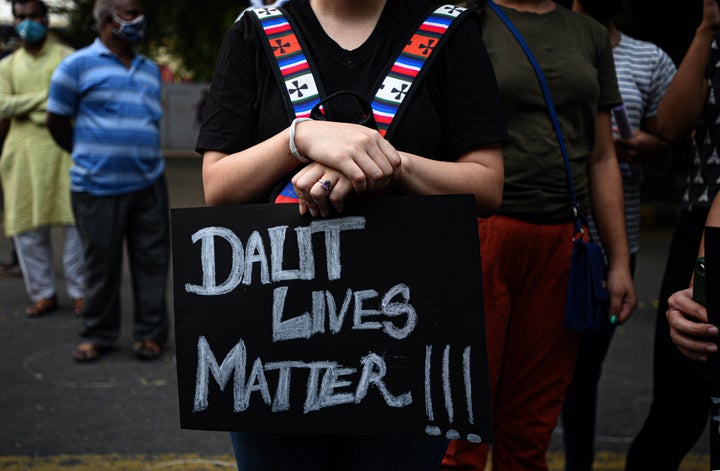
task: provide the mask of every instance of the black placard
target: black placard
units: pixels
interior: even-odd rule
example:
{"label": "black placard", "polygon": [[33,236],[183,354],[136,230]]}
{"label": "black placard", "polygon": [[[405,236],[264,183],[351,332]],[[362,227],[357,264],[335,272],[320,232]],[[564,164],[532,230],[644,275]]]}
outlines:
{"label": "black placard", "polygon": [[[713,289],[720,286],[720,227],[705,227],[705,272],[706,304],[709,322],[720,328],[720,290]],[[720,358],[716,355],[709,355],[709,369],[711,381],[711,397],[710,428],[709,432],[710,438],[711,470],[720,470]]]}
{"label": "black placard", "polygon": [[172,210],[172,228],[175,324],[181,427],[190,429],[376,435],[435,435],[491,443],[491,434],[480,259],[474,197],[466,195],[422,197],[388,197],[352,202],[341,216],[318,220],[298,215],[297,205],[265,204]]}

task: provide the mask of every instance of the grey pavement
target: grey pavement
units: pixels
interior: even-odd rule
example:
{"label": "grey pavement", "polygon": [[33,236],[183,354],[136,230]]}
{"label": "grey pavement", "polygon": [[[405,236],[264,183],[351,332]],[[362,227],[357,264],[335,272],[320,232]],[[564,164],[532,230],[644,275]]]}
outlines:
{"label": "grey pavement", "polygon": [[[605,362],[599,390],[598,418],[596,446],[599,450],[626,452],[636,434],[642,426],[649,410],[652,397],[652,356],[657,302],[672,232],[672,226],[647,227],[642,231],[634,281],[639,301],[638,307],[630,320],[617,328]],[[692,452],[699,454],[709,454],[709,435],[707,429]],[[562,450],[560,430],[555,431],[553,450]],[[672,434],[672,429],[666,432]]]}
{"label": "grey pavement", "polygon": [[[179,426],[176,376],[172,337],[162,360],[148,363],[135,360],[130,350],[130,322],[132,301],[129,291],[129,278],[125,269],[123,297],[123,330],[117,349],[91,365],[77,365],[70,358],[81,322],[73,316],[68,298],[60,288],[61,310],[37,319],[27,319],[23,312],[28,301],[21,279],[0,278],[0,456],[34,456],[99,454],[148,455],[197,454],[201,456],[230,456],[232,452],[226,433],[182,430]],[[603,451],[624,453],[644,421],[651,399],[652,344],[656,301],[672,229],[665,225],[660,227],[648,227],[642,233],[636,280],[640,304],[632,320],[618,328],[605,367],[600,389],[597,448]],[[167,163],[171,207],[203,206],[199,158],[170,158]],[[708,454],[709,442],[707,432],[695,448],[693,453]],[[3,237],[0,241],[0,260],[7,260],[9,245]],[[561,450],[559,429],[554,435],[552,451]],[[171,286],[167,288],[172,309]]]}
{"label": "grey pavement", "polygon": [[[231,455],[232,450],[226,433],[181,430],[179,424],[175,362],[173,352],[172,331],[168,350],[162,359],[155,362],[142,362],[135,359],[131,351],[130,323],[132,308],[129,277],[125,266],[122,299],[123,329],[117,349],[93,364],[80,366],[72,361],[72,351],[78,339],[80,321],[73,316],[70,303],[61,285],[59,292],[62,310],[34,319],[27,318],[23,313],[28,301],[21,279],[0,278],[0,421],[0,455],[19,455],[42,456],[61,454],[128,454],[197,453],[203,455]],[[168,159],[169,194],[172,207],[190,207],[203,205],[199,158]],[[0,259],[7,260],[9,247],[7,239],[1,239]],[[168,285],[168,297],[172,313],[172,288]]]}

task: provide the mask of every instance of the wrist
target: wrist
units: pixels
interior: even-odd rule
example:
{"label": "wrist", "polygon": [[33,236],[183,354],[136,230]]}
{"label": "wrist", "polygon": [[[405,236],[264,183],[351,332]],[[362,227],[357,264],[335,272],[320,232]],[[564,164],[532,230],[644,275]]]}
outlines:
{"label": "wrist", "polygon": [[297,148],[296,139],[297,127],[300,123],[313,120],[310,118],[295,118],[292,122],[290,126],[289,137],[289,145],[290,153],[297,159],[302,163],[306,163],[310,162],[310,159],[299,152]]}
{"label": "wrist", "polygon": [[630,260],[629,251],[624,253],[616,253],[608,256],[608,271],[623,270],[629,270],[630,264]]}
{"label": "wrist", "polygon": [[697,29],[696,28],[695,37],[703,41],[703,43],[711,43],[716,36],[720,30],[720,24],[714,24],[703,20]]}

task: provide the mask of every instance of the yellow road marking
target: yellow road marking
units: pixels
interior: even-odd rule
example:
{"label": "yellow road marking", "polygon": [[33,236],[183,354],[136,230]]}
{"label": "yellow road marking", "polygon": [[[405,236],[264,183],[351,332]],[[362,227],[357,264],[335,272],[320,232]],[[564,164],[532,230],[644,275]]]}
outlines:
{"label": "yellow road marking", "polygon": [[[135,471],[216,471],[236,469],[235,461],[233,455],[204,456],[189,454],[144,455],[130,456],[111,454],[89,454],[87,455],[59,455],[44,457],[16,456],[0,456],[0,470],[5,471]],[[593,471],[623,471],[625,462],[625,454],[613,452],[599,451],[596,455]],[[692,454],[687,456],[681,465],[680,471],[710,471],[709,455]],[[550,471],[562,471],[564,467],[564,456],[561,452],[548,453],[548,463]]]}

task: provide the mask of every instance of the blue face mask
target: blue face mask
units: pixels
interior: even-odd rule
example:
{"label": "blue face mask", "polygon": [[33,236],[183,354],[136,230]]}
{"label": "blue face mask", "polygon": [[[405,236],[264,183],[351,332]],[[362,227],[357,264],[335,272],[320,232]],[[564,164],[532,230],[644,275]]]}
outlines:
{"label": "blue face mask", "polygon": [[146,26],[144,14],[130,21],[126,21],[113,14],[113,19],[120,25],[119,28],[113,29],[113,33],[130,44],[135,45],[142,41],[144,39]]}
{"label": "blue face mask", "polygon": [[19,23],[15,28],[19,38],[23,41],[29,44],[36,44],[42,41],[47,36],[47,29],[46,24],[27,19]]}

